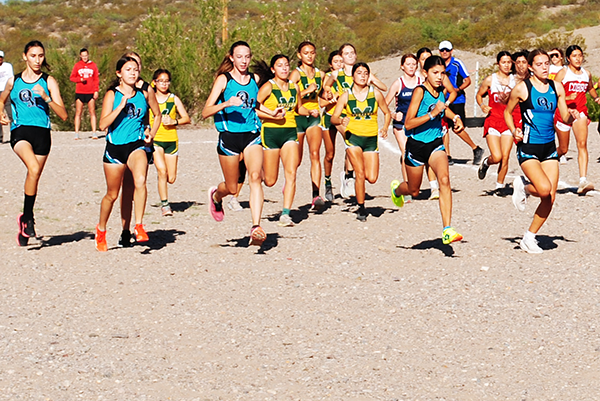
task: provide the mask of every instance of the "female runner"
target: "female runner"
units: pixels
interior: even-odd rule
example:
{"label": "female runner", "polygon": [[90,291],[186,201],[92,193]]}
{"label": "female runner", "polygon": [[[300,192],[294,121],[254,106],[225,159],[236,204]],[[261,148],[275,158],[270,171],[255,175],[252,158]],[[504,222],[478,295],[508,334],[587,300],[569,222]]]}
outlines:
{"label": "female runner", "polygon": [[[378,135],[378,126],[377,117],[379,107],[384,114],[385,118],[383,126],[379,132],[383,138],[387,138],[387,132],[391,119],[391,113],[382,93],[371,84],[370,69],[366,63],[359,62],[353,65],[352,72],[353,85],[341,95],[337,103],[331,121],[344,137],[346,146],[346,153],[356,173],[355,189],[358,206],[357,219],[364,222],[367,218],[367,213],[364,205],[365,199],[365,180],[372,184],[376,183],[379,172]],[[341,117],[343,112],[346,117]]]}
{"label": "female runner", "polygon": [[[161,211],[163,216],[170,216],[173,214],[168,201],[168,184],[174,184],[177,174],[178,150],[178,143],[177,126],[191,123],[190,118],[181,101],[177,96],[170,92],[171,73],[165,69],[159,69],[154,72],[153,79],[154,86],[156,89],[156,97],[162,116],[161,124],[154,138],[154,163],[157,170],[158,180],[158,190],[161,201]],[[150,125],[152,125],[154,120],[154,115],[151,111],[150,116]],[[176,117],[179,112],[179,118]]]}
{"label": "female runner", "polygon": [[300,95],[300,89],[293,81],[289,80],[290,72],[289,58],[279,53],[271,58],[270,67],[263,62],[259,62],[255,71],[260,77],[258,97],[258,102],[273,111],[282,107],[286,114],[279,118],[274,118],[269,114],[260,111],[256,112],[263,122],[261,133],[261,138],[264,151],[263,161],[264,181],[266,186],[271,187],[277,182],[280,158],[283,165],[285,178],[283,208],[279,221],[279,226],[293,226],[293,222],[290,216],[290,211],[296,191],[296,173],[300,162],[299,141],[296,124],[298,120],[295,115],[296,111],[302,117],[310,115],[310,111],[302,106],[302,99]]}
{"label": "female runner", "polygon": [[562,49],[556,47],[551,50],[548,54],[550,58],[551,64],[549,68],[549,79],[554,80],[556,75],[564,66],[564,54]]}
{"label": "female runner", "polygon": [[[580,117],[575,109],[567,108],[563,84],[548,79],[549,57],[545,51],[537,49],[528,54],[529,68],[533,75],[516,85],[512,91],[504,115],[505,120],[517,143],[517,155],[522,171],[530,182],[526,182],[523,176],[516,177],[513,184],[514,190],[512,198],[515,207],[520,211],[524,211],[528,195],[539,197],[541,201],[535,212],[532,223],[520,243],[520,248],[529,253],[542,253],[535,236],[550,214],[556,194],[559,175],[558,155],[555,144],[554,115],[558,107],[563,121],[569,122]],[[519,103],[523,122],[523,131],[514,125],[513,110]]]}
{"label": "female runner", "polygon": [[42,71],[42,69],[51,70],[45,58],[45,49],[42,43],[38,41],[31,41],[24,46],[23,59],[26,64],[25,70],[11,78],[7,81],[5,89],[0,96],[0,123],[6,125],[11,121],[4,113],[6,101],[10,101],[12,105],[11,146],[16,154],[26,166],[27,172],[24,188],[24,200],[23,213],[18,216],[18,224],[19,228],[17,241],[20,246],[26,246],[29,238],[36,237],[33,209],[37,193],[39,181],[51,148],[51,125],[49,112],[51,108],[62,121],[67,120],[67,113],[61,97],[58,83],[53,77]]}
{"label": "female runner", "polygon": [[[513,143],[513,137],[504,120],[504,111],[510,92],[516,86],[516,78],[511,74],[513,63],[510,53],[506,51],[502,51],[497,54],[498,71],[484,79],[476,95],[476,100],[481,109],[487,116],[484,125],[484,134],[491,154],[482,160],[478,170],[478,178],[483,181],[489,167],[494,164],[499,164],[495,192],[500,195],[505,186],[504,182],[508,169],[508,164]],[[483,99],[485,95],[489,96],[488,106],[483,103]]]}
{"label": "female runner", "polygon": [[248,71],[252,56],[250,47],[246,42],[238,41],[233,44],[218,69],[213,87],[202,112],[203,119],[215,116],[215,125],[219,133],[219,141],[217,151],[224,177],[224,181],[209,189],[208,204],[210,214],[217,221],[222,221],[224,216],[222,201],[225,196],[236,193],[240,171],[239,164],[241,153],[245,163],[249,179],[252,225],[250,237],[250,245],[261,246],[267,235],[260,225],[264,196],[262,185],[263,152],[260,135],[261,124],[256,112],[257,108],[274,117],[283,116],[283,110],[279,108],[273,112],[257,102],[258,89],[257,78]]}
{"label": "female runner", "polygon": [[403,157],[405,151],[406,137],[404,130],[405,117],[411,100],[414,88],[423,83],[423,79],[421,75],[417,75],[418,61],[416,56],[412,54],[404,54],[401,59],[401,68],[404,72],[403,76],[394,81],[385,99],[388,105],[395,99],[396,106],[395,111],[392,115],[393,119],[393,131],[401,153],[400,161],[402,170],[402,176],[407,178],[406,168]]}
{"label": "female runner", "polygon": [[407,178],[401,183],[397,180],[392,181],[391,186],[392,201],[399,207],[404,206],[404,195],[418,196],[422,178],[424,165],[427,164],[432,168],[438,179],[440,187],[439,192],[439,203],[443,226],[442,242],[446,245],[464,238],[451,227],[452,197],[449,175],[448,158],[443,144],[442,117],[451,118],[454,123],[453,130],[459,130],[463,128],[461,118],[449,109],[445,103],[445,99],[443,83],[445,75],[445,62],[440,56],[430,56],[425,62],[423,67],[427,74],[424,84],[415,88],[407,114],[405,127],[408,137],[406,145],[405,162],[407,166]]}
{"label": "female runner", "polygon": [[[331,175],[333,168],[333,162],[335,155],[335,145],[337,133],[337,129],[330,121],[333,110],[335,107],[335,100],[326,101],[320,97],[320,99],[325,105],[320,126],[323,131],[323,140],[325,148],[325,155],[323,160],[325,181],[325,197],[327,201],[332,202],[334,198],[332,186]],[[326,74],[326,77],[330,77],[332,72],[343,68],[343,60],[338,50],[331,52],[328,58],[329,70]],[[338,93],[337,82],[333,82],[332,87],[332,91]]]}
{"label": "female runner", "polygon": [[[108,90],[104,98],[99,126],[101,130],[108,129],[106,138],[107,142],[103,159],[104,169],[107,185],[107,191],[101,202],[99,223],[96,228],[95,243],[97,250],[103,252],[108,250],[106,235],[106,227],[114,202],[118,198],[126,168],[131,172],[134,186],[133,198],[135,206],[135,235],[143,241],[148,241],[148,236],[143,226],[143,218],[147,196],[146,181],[148,160],[146,155],[145,144],[150,144],[161,123],[161,116],[155,96],[151,95],[147,92],[136,87],[139,77],[139,65],[135,58],[125,56],[118,60],[116,67],[117,78]],[[149,107],[156,116],[148,136],[144,134],[145,129],[144,118]]]}
{"label": "female runner", "polygon": [[[422,81],[426,80],[427,73],[424,69],[425,60],[432,55],[431,49],[424,47],[417,51],[416,55],[418,60],[419,68],[417,75],[421,77]],[[439,185],[436,176],[431,167],[427,164],[427,174],[430,187],[430,195],[429,200],[435,200],[439,199]],[[452,103],[457,96],[457,93],[446,74],[443,79],[443,84],[445,92],[449,94],[445,104],[447,106]],[[442,131],[443,137],[442,139],[447,152],[449,149],[449,136],[447,135],[448,127],[448,122],[442,117]],[[405,198],[405,203],[410,202],[411,196],[407,195]],[[451,166],[453,163],[452,158],[448,154],[448,161]]]}
{"label": "female runner", "polygon": [[300,157],[299,163],[301,163],[303,150],[304,137],[306,136],[309,148],[311,165],[312,195],[312,207],[317,210],[323,207],[325,203],[320,194],[321,170],[320,155],[320,151],[322,140],[322,131],[319,126],[320,118],[320,110],[318,100],[318,95],[322,88],[323,81],[325,76],[319,69],[314,66],[316,54],[316,47],[312,42],[304,41],[298,47],[297,56],[299,59],[299,65],[295,70],[291,72],[289,79],[295,84],[299,86],[302,103],[309,112],[309,116],[299,115],[296,116],[296,120],[298,136]]}
{"label": "female runner", "polygon": [[586,95],[589,92],[595,102],[600,104],[600,99],[593,85],[591,73],[583,68],[584,55],[580,45],[571,45],[566,49],[567,67],[559,71],[554,78],[555,82],[561,82],[565,91],[565,98],[568,108],[579,112],[579,118],[573,123],[572,127],[564,123],[558,112],[555,116],[555,127],[558,139],[558,156],[566,155],[568,150],[571,127],[575,137],[578,151],[579,181],[577,193],[582,196],[594,189],[594,185],[587,180],[587,173],[589,156],[587,146],[589,118],[586,104],[587,100]]}
{"label": "female runner", "polygon": [[[323,96],[326,101],[335,101],[347,90],[351,88],[353,81],[352,71],[357,59],[356,50],[354,46],[349,43],[345,43],[340,47],[339,52],[343,60],[343,66],[340,70],[334,71],[327,79],[323,87]],[[348,158],[348,152],[346,156],[345,170],[340,174],[341,182],[340,192],[343,198],[348,198],[355,195],[355,181],[353,168]],[[369,80],[368,84],[373,86],[383,92],[387,91],[387,86],[377,78],[374,74],[370,74]],[[332,92],[333,82],[337,83],[338,89],[337,93]]]}

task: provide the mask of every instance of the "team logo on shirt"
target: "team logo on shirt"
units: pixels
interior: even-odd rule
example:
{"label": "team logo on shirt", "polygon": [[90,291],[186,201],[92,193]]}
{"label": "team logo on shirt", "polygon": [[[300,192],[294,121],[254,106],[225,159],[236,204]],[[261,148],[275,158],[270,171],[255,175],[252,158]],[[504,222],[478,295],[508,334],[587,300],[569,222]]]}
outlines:
{"label": "team logo on shirt", "polygon": [[278,107],[281,107],[288,111],[292,110],[295,106],[296,104],[296,100],[295,96],[292,96],[288,99],[284,98],[286,97],[280,96],[278,102]]}
{"label": "team logo on shirt", "polygon": [[586,81],[585,83],[581,82],[569,82],[568,85],[568,89],[566,89],[570,92],[578,92],[583,93],[587,92],[588,86],[589,85]]}
{"label": "team logo on shirt", "polygon": [[239,91],[236,95],[236,97],[240,98],[242,100],[242,104],[240,107],[243,109],[249,109],[254,108],[254,99],[250,98],[249,94],[245,91]]}
{"label": "team logo on shirt", "polygon": [[550,101],[545,97],[539,97],[537,100],[537,102],[538,106],[539,106],[545,110],[554,110],[554,103]]}
{"label": "team logo on shirt", "polygon": [[370,120],[372,119],[371,115],[374,109],[370,106],[366,106],[364,110],[363,108],[362,110],[358,107],[354,107],[352,110],[353,116],[354,116],[356,120]]}
{"label": "team logo on shirt", "polygon": [[28,107],[35,107],[36,105],[35,100],[31,91],[32,90],[26,89],[22,89],[19,93],[19,98],[22,102],[26,103]]}
{"label": "team logo on shirt", "polygon": [[135,119],[133,118],[138,118],[142,115],[142,111],[140,108],[136,108],[134,104],[131,103],[127,103],[125,107],[125,111],[127,116],[130,118]]}

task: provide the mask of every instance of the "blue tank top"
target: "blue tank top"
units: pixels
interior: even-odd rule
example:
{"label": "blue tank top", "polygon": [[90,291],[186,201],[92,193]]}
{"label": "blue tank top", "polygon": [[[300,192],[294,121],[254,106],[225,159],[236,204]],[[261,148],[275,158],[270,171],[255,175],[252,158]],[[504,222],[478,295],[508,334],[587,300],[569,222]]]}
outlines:
{"label": "blue tank top", "polygon": [[240,98],[243,103],[239,106],[230,106],[215,114],[214,118],[216,129],[220,132],[242,133],[247,132],[251,132],[255,133],[260,132],[261,124],[255,110],[258,105],[257,98],[259,88],[252,75],[250,75],[250,80],[245,86],[235,81],[229,72],[226,72],[227,83],[225,88],[219,99],[218,104],[222,103],[234,96]]}
{"label": "blue tank top", "polygon": [[[433,119],[413,129],[406,132],[406,135],[412,137],[412,138],[421,142],[428,143],[434,141],[434,140],[443,136],[442,127],[442,119],[444,115],[444,111]],[[423,90],[424,94],[416,114],[417,117],[427,116],[429,112],[431,112],[439,101],[444,102],[444,96],[443,91],[438,92],[437,98],[435,97],[428,91],[424,85],[419,85]]]}
{"label": "blue tank top", "polygon": [[21,126],[33,126],[45,128],[50,128],[49,106],[40,95],[36,94],[32,89],[39,84],[48,95],[49,93],[47,82],[48,74],[43,73],[39,79],[32,83],[25,82],[22,78],[21,73],[15,75],[14,80],[14,84],[10,94],[11,105],[13,118],[11,125],[11,131]]}
{"label": "blue tank top", "polygon": [[520,103],[520,107],[523,124],[523,143],[540,144],[546,144],[555,140],[554,117],[557,106],[557,98],[554,81],[550,80],[548,90],[544,93],[539,92],[533,85],[530,79],[526,79],[525,82],[528,92],[528,97],[524,102]]}
{"label": "blue tank top", "polygon": [[[401,86],[399,91],[396,96],[396,112],[402,112],[403,116],[400,122],[404,125],[405,124],[406,114],[408,110],[411,101],[414,88],[410,88],[406,87],[402,78],[399,78]],[[422,78],[418,77],[417,86],[421,83],[421,79]]]}
{"label": "blue tank top", "polygon": [[[109,143],[116,145],[121,145],[134,142],[144,137],[144,117],[148,109],[147,101],[142,90],[136,88],[135,94],[132,98],[128,99],[126,105],[109,127],[106,138]],[[123,94],[117,89],[111,89],[115,95],[113,105],[113,111],[117,108],[123,98]]]}

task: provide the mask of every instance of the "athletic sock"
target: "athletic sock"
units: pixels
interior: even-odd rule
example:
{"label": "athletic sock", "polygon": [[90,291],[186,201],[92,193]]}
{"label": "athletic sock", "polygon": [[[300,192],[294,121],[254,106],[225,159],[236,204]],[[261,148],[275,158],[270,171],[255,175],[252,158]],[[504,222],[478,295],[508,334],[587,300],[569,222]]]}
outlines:
{"label": "athletic sock", "polygon": [[327,176],[323,177],[325,178],[325,186],[332,186],[331,180],[331,176]]}
{"label": "athletic sock", "polygon": [[431,189],[433,190],[434,189],[439,189],[438,181],[436,180],[432,180],[434,181],[429,181]]}
{"label": "athletic sock", "polygon": [[581,183],[587,181],[587,178],[585,177],[580,177],[580,178],[579,182]]}
{"label": "athletic sock", "polygon": [[361,214],[365,214],[366,212],[365,208],[364,203],[359,203],[358,205],[359,207],[358,212]]}
{"label": "athletic sock", "polygon": [[24,198],[23,219],[24,221],[32,220],[34,216],[33,213],[33,208],[35,203],[36,195],[37,194],[31,195],[24,194]]}
{"label": "athletic sock", "polygon": [[496,189],[499,189],[504,188],[504,184],[499,182],[496,182]]}
{"label": "athletic sock", "polygon": [[169,206],[169,203],[167,199],[163,200],[161,200],[161,206],[164,207]]}
{"label": "athletic sock", "polygon": [[282,215],[289,215],[290,213],[290,209],[288,208],[283,208],[282,213]]}
{"label": "athletic sock", "polygon": [[527,231],[524,235],[523,239],[526,240],[532,240],[536,238],[536,234],[529,231]]}
{"label": "athletic sock", "polygon": [[312,191],[312,195],[313,199],[319,196],[319,190],[317,189]]}

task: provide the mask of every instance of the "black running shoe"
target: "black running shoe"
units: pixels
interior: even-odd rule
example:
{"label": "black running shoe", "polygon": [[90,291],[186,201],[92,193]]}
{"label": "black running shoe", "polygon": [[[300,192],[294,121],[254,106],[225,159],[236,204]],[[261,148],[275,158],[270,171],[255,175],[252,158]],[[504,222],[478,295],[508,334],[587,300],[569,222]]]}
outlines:
{"label": "black running shoe", "polygon": [[449,155],[447,156],[448,160],[448,165],[450,166],[454,165],[454,161],[452,157]]}
{"label": "black running shoe", "polygon": [[484,154],[484,150],[481,147],[477,146],[476,149],[473,150],[473,163],[474,165],[478,165],[481,161]]}
{"label": "black running shoe", "polygon": [[478,172],[478,177],[481,181],[482,180],[486,177],[486,174],[489,168],[489,166],[487,163],[488,157],[484,158],[479,167]]}
{"label": "black running shoe", "polygon": [[33,218],[29,220],[25,221],[23,225],[23,236],[27,237],[32,238],[36,237],[36,231],[35,233],[34,223],[35,225]]}
{"label": "black running shoe", "polygon": [[118,242],[118,246],[121,247],[132,247],[133,245],[131,241],[131,232],[128,230],[123,230],[119,238]]}
{"label": "black running shoe", "polygon": [[368,214],[366,211],[367,210],[359,210],[357,213],[357,220],[358,220],[362,222],[366,222]]}

